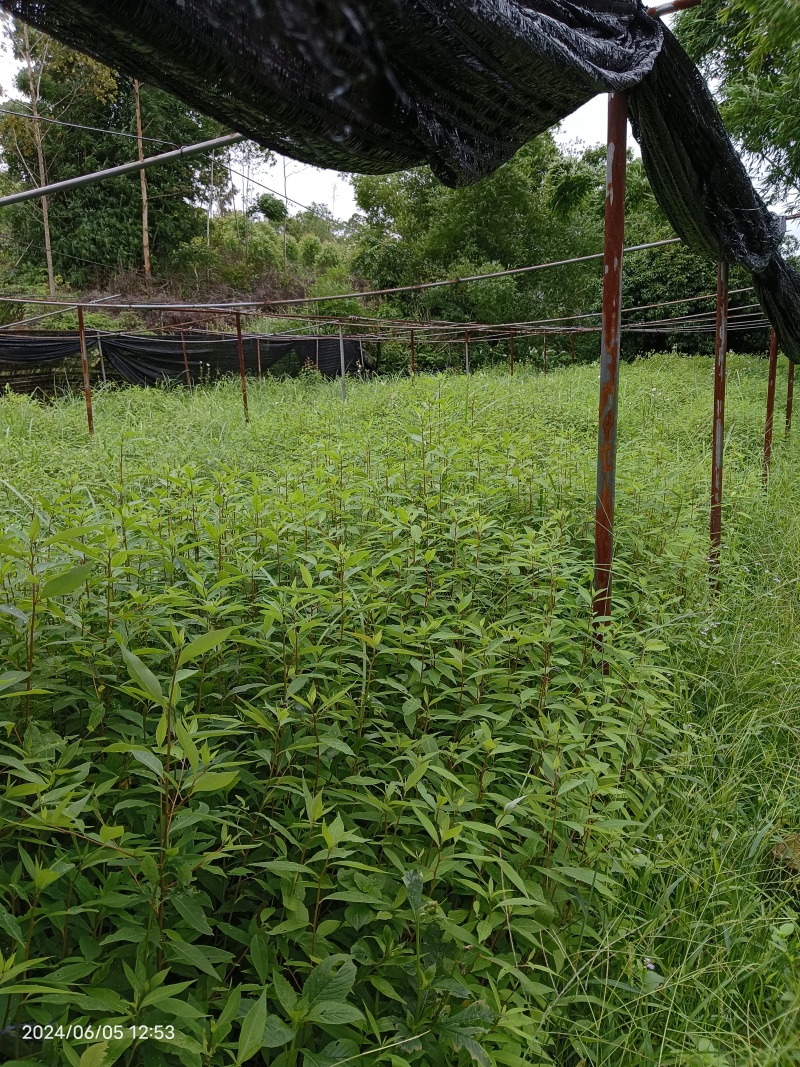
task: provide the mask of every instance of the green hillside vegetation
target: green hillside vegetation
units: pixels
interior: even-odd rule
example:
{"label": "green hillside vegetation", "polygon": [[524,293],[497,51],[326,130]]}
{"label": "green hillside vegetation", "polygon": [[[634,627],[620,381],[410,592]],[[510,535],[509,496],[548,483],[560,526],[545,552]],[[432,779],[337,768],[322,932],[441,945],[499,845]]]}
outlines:
{"label": "green hillside vegetation", "polygon": [[[538,1065],[787,1066],[800,1056],[797,738],[799,504],[797,446],[778,435],[770,489],[761,488],[765,363],[735,356],[731,366],[721,587],[714,597],[707,580],[711,368],[709,360],[661,357],[623,368],[615,606],[604,677],[592,633],[590,603],[597,365],[556,372],[353,383],[345,407],[334,382],[252,383],[247,427],[235,384],[195,393],[109,389],[95,400],[96,438],[87,439],[81,402],[2,399],[0,663],[3,788],[0,803],[0,1050],[5,1063],[172,1065]],[[26,1045],[18,1023],[54,1024],[56,1040]],[[131,1043],[133,1024],[175,1028],[146,1042]],[[67,1023],[86,1027],[82,1039],[57,1037]]]}

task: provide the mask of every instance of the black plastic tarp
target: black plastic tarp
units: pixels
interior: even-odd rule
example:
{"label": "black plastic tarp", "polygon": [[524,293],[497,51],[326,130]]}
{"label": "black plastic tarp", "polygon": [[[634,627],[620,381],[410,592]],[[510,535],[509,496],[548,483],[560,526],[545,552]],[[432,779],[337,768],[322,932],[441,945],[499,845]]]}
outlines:
{"label": "black plastic tarp", "polygon": [[757,290],[788,354],[800,360],[800,280],[780,257],[781,226],[760,200],[723,128],[709,91],[674,37],[635,0],[594,0],[580,4],[559,0],[0,0],[0,5],[40,29],[122,71],[157,85],[267,146],[314,165],[378,174],[426,163],[448,184],[474,182],[495,170],[524,144],[600,92],[629,90],[635,129],[657,200],[685,242],[705,255],[746,265],[753,272]]}
{"label": "black plastic tarp", "polygon": [[[191,384],[240,373],[237,337],[203,334],[145,336],[132,334],[89,333],[86,347],[95,356],[101,351],[106,365],[120,379],[134,385],[150,386],[163,382],[186,384],[187,364]],[[242,339],[246,373],[252,377],[265,374],[296,376],[305,368],[317,369],[324,377],[335,378],[341,374],[341,355],[339,338],[332,336],[313,337],[255,336],[247,335]],[[79,334],[46,335],[0,333],[0,366],[27,368],[73,357],[80,353]],[[344,342],[345,368],[347,372],[370,366],[372,361],[358,339],[346,338]]]}

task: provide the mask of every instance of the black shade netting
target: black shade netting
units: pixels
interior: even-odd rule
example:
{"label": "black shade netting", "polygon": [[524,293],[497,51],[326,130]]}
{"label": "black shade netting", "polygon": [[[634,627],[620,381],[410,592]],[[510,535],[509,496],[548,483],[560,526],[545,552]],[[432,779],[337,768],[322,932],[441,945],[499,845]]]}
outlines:
{"label": "black shade netting", "polygon": [[684,242],[703,254],[747,265],[756,277],[756,287],[790,357],[800,360],[800,282],[780,258],[781,229],[753,188],[723,128],[715,106],[698,72],[674,38],[634,0],[596,0],[582,4],[558,0],[0,0],[0,6],[36,27],[126,73],[157,85],[266,146],[313,165],[367,173],[384,173],[426,163],[450,186],[477,181],[511,158],[521,146],[601,92],[631,90],[631,107],[646,166],[658,201]]}
{"label": "black shade netting", "polygon": [[[195,338],[175,336],[150,337],[131,335],[105,335],[101,341],[103,356],[124,380],[133,384],[148,386],[164,381],[186,383],[186,366],[191,384],[239,374],[238,342],[236,337]],[[316,369],[326,378],[340,377],[341,357],[338,337],[300,338],[264,338],[244,337],[243,344],[245,370],[249,377],[265,374],[295,376],[306,367]],[[346,373],[362,366],[362,349],[359,340],[344,339]]]}
{"label": "black shade netting", "polygon": [[[135,385],[150,386],[165,382],[193,385],[240,373],[237,337],[173,335],[155,337],[124,334],[104,334],[87,337],[88,348],[95,354],[101,354],[106,365],[121,380]],[[330,336],[294,338],[245,336],[243,343],[245,369],[247,376],[276,375],[297,376],[304,368],[315,369],[323,376],[333,378],[341,375],[341,352],[339,338]],[[78,335],[68,335],[62,339],[21,334],[0,335],[0,366],[26,367],[70,358],[80,352]],[[374,361],[358,339],[344,339],[345,373],[361,369],[371,370]]]}
{"label": "black shade netting", "polygon": [[7,334],[0,332],[0,364],[20,366],[60,361],[80,354],[80,334],[55,333],[51,334],[44,333],[35,336]]}

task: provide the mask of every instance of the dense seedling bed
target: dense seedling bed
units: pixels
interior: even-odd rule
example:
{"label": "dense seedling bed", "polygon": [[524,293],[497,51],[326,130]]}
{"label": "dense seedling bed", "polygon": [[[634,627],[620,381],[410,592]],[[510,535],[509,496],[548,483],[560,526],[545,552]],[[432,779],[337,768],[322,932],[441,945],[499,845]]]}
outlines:
{"label": "dense seedling bed", "polygon": [[708,594],[707,553],[711,362],[667,357],[623,369],[616,601],[605,677],[593,642],[590,613],[597,367],[555,373],[354,384],[345,406],[335,385],[303,380],[250,386],[251,426],[245,427],[235,383],[203,393],[110,391],[95,399],[96,438],[88,441],[78,400],[42,407],[24,397],[1,400],[0,740],[0,1057],[45,1065],[391,1065],[779,1065],[799,1059],[798,828],[797,621],[800,536],[797,450],[779,443],[769,494],[759,488],[765,367],[732,360],[721,595]]}

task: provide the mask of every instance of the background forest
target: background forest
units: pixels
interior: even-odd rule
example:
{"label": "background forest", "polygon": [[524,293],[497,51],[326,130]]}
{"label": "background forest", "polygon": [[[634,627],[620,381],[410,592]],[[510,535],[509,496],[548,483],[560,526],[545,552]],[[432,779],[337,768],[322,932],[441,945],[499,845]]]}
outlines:
{"label": "background forest", "polygon": [[[273,156],[251,143],[106,182],[0,211],[0,286],[5,294],[158,294],[176,300],[323,295],[481,273],[594,253],[602,244],[605,168],[605,146],[563,148],[548,132],[531,143],[497,173],[474,188],[445,189],[426,167],[389,176],[351,176],[359,209],[348,222],[337,220],[326,205],[299,206],[253,177]],[[20,69],[12,96],[0,109],[0,190],[10,191],[60,180],[219,135],[225,130],[164,92],[133,82],[27,28],[6,24]],[[726,120],[771,200],[791,203],[800,171],[797,55],[775,44],[797,36],[798,11],[771,0],[714,0],[680,17],[677,32],[717,87]],[[601,278],[596,262],[541,273],[402,296],[372,305],[369,314],[399,318],[499,323],[551,319],[598,310]],[[626,261],[624,304],[629,307],[687,298],[714,291],[714,267],[680,245],[636,254]],[[640,160],[631,156],[628,179],[627,245],[673,237],[673,231],[656,204]],[[625,356],[632,359],[646,348],[710,352],[711,337],[663,334],[626,338]],[[763,351],[765,338],[759,332],[736,337],[739,351]],[[595,338],[579,339],[578,357],[595,358]],[[358,302],[326,304],[331,315],[355,312]],[[707,310],[707,304],[686,303],[680,311],[688,315]],[[6,305],[5,321],[18,319],[19,305]],[[749,284],[745,274],[732,277],[732,289]],[[733,301],[741,305],[753,301],[746,293]],[[755,7],[762,30],[753,33]]]}

